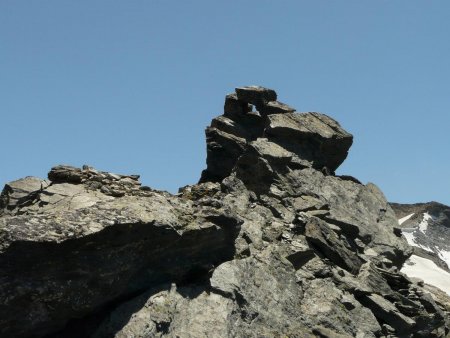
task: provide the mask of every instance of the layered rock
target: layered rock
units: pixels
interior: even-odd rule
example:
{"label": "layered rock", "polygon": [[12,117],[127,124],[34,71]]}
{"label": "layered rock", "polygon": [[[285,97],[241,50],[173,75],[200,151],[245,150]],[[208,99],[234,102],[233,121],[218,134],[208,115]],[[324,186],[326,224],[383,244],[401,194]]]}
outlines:
{"label": "layered rock", "polygon": [[272,90],[255,86],[236,88],[236,94],[227,95],[224,107],[224,114],[214,119],[211,124],[206,130],[207,146],[207,169],[203,172],[200,182],[213,181],[220,181],[231,173],[237,161],[257,139],[267,139],[270,147],[278,145],[284,149],[284,157],[291,157],[297,166],[314,168],[329,173],[333,173],[345,159],[353,139],[352,135],[343,130],[338,123],[326,115],[318,113],[294,113],[295,109],[277,101],[277,94]]}
{"label": "layered rock", "polygon": [[139,185],[136,176],[126,176],[100,172],[90,168],[79,169],[67,166],[58,166],[49,171],[49,181],[39,184],[37,178],[28,178],[11,183],[4,190],[2,196],[6,206],[0,219],[0,299],[0,336],[9,337],[39,336],[62,329],[70,319],[79,318],[100,310],[112,303],[131,297],[153,285],[170,281],[182,283],[201,271],[207,271],[221,262],[232,258],[234,254],[234,240],[237,235],[241,220],[227,207],[220,204],[200,206],[189,200],[181,199],[164,192],[152,191]]}
{"label": "layered rock", "polygon": [[364,185],[350,176],[335,176],[334,172],[345,159],[353,138],[331,117],[317,113],[296,113],[294,109],[278,101],[274,90],[253,86],[240,88],[226,96],[223,115],[215,118],[207,129],[207,166],[198,184],[181,188],[179,194],[174,195],[141,187],[136,175],[118,175],[101,172],[87,166],[81,169],[65,166],[54,167],[49,174],[49,180],[27,178],[8,184],[1,195],[0,240],[0,298],[6,300],[0,306],[0,335],[11,337],[298,337],[444,337],[448,331],[448,305],[441,293],[433,298],[420,281],[412,280],[399,271],[412,251],[398,229],[394,213],[380,190],[373,184]]}

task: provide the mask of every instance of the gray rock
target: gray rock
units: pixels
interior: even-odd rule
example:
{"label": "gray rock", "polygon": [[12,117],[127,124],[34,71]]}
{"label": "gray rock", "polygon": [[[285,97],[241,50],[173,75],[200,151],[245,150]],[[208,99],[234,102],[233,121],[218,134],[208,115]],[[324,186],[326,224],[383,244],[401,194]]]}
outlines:
{"label": "gray rock", "polygon": [[69,166],[64,165],[60,165],[51,169],[49,173],[48,174],[48,178],[53,182],[58,182],[77,183],[81,183],[83,179],[82,169],[76,168]]}
{"label": "gray rock", "polygon": [[[232,94],[227,95],[225,102],[225,114],[212,120],[211,126],[206,129],[207,147],[207,168],[203,171],[200,182],[212,181],[219,182],[230,174],[238,159],[243,155],[247,156],[247,161],[254,161],[252,154],[245,154],[247,150],[251,152],[257,147],[269,149],[279,147],[269,151],[277,157],[286,157],[285,153],[291,153],[292,161],[285,163],[283,167],[274,168],[278,171],[308,166],[331,173],[343,162],[352,143],[352,135],[343,130],[337,122],[325,115],[317,113],[310,113],[302,114],[292,113],[294,109],[273,99],[276,95],[274,91],[266,88],[258,87],[244,87],[236,89],[236,95]],[[248,107],[242,108],[245,102],[256,104],[261,113],[250,112]],[[247,147],[248,143],[253,143],[253,147]],[[259,139],[267,141],[258,143]]]}
{"label": "gray rock", "polygon": [[224,108],[224,116],[234,117],[237,116],[245,114],[251,111],[252,108],[250,104],[246,102],[239,100],[238,100],[237,96],[234,92],[233,94],[228,94],[225,99]]}
{"label": "gray rock", "polygon": [[[22,215],[11,215],[0,218],[0,281],[0,298],[4,300],[0,305],[0,335],[12,337],[35,335],[39,336],[63,328],[70,318],[83,317],[111,302],[144,290],[150,285],[167,281],[183,282],[194,271],[207,270],[225,260],[232,258],[234,253],[234,239],[239,231],[240,219],[223,208],[206,208],[196,211],[191,201],[176,198],[164,193],[151,192],[146,196],[129,196],[115,198],[89,190],[82,184],[55,183],[40,193],[35,200],[50,203],[41,210],[36,211],[31,207]],[[75,197],[83,198],[74,203]],[[21,315],[26,307],[26,316]],[[58,196],[54,200],[48,196]]]}
{"label": "gray rock", "polygon": [[[118,307],[96,330],[92,336],[93,338],[120,337],[181,337],[192,338],[203,337],[218,338],[230,336],[230,320],[235,306],[232,300],[215,293],[211,293],[201,287],[184,287],[178,288],[168,285],[161,285],[152,292],[148,292]],[[182,317],[178,315],[180,309],[184,309]],[[127,323],[123,318],[131,318]]]}
{"label": "gray rock", "polygon": [[0,196],[0,216],[2,211],[11,211],[20,207],[25,204],[36,195],[38,191],[48,187],[49,182],[36,177],[29,176],[25,178],[14,181],[6,184]]}
{"label": "gray rock", "polygon": [[259,86],[248,86],[244,87],[239,87],[234,90],[236,90],[237,98],[241,101],[249,103],[255,105],[260,105],[264,103],[264,102],[275,101],[277,100],[277,95],[275,91],[271,89],[266,88]]}
{"label": "gray rock", "polygon": [[303,168],[308,167],[310,163],[301,159],[297,156],[282,147],[263,138],[258,138],[257,140],[247,144],[246,150],[238,159],[237,163],[235,163],[234,170],[238,178],[243,181],[247,188],[259,194],[265,192],[276,179],[278,171],[284,171],[287,167],[296,168]]}
{"label": "gray rock", "polygon": [[292,113],[287,114],[276,114],[268,116],[268,123],[265,132],[270,141],[279,144],[302,158],[313,162],[313,167],[319,170],[326,166],[333,173],[347,156],[349,148],[352,144],[353,139],[352,135],[343,130],[337,122],[325,115],[318,113],[306,113],[302,114]]}
{"label": "gray rock", "polygon": [[327,209],[329,208],[324,202],[319,199],[312,196],[304,195],[302,196],[296,197],[289,201],[290,205],[291,204],[295,211],[299,212],[313,210]]}
{"label": "gray rock", "polygon": [[332,119],[317,113],[262,114],[250,111],[250,104],[267,107],[276,99],[275,92],[264,88],[237,88],[237,94],[227,96],[224,115],[215,118],[207,129],[207,166],[200,183],[183,187],[174,195],[141,186],[138,175],[122,175],[99,171],[91,167],[55,166],[49,173],[50,181],[28,178],[10,183],[3,190],[0,202],[0,336],[11,337],[269,337],[311,338],[316,337],[420,337],[443,338],[449,331],[450,297],[402,274],[399,270],[412,251],[399,231],[394,213],[380,190],[373,184],[364,185],[355,179],[334,176],[333,171],[345,158],[353,138]]}
{"label": "gray rock", "polygon": [[390,265],[401,266],[412,252],[404,239],[395,235],[393,227],[396,223],[396,218],[384,196],[378,188],[370,183],[366,186],[331,176],[325,176],[320,172],[310,168],[299,170],[291,170],[282,179],[275,183],[279,189],[287,192],[293,196],[317,196],[327,207],[329,214],[324,216],[323,220],[329,224],[333,224],[339,227],[344,234],[351,239],[360,239],[364,246],[362,254],[370,255],[374,259],[381,258],[390,260]]}
{"label": "gray rock", "polygon": [[376,294],[372,294],[374,295],[363,296],[360,301],[373,312],[376,317],[383,321],[384,321],[394,329],[398,335],[404,335],[412,332],[412,330],[416,323],[414,320],[406,316],[399,312],[395,305],[390,302],[381,296]]}
{"label": "gray rock", "polygon": [[337,234],[324,222],[316,217],[311,217],[305,227],[305,237],[326,257],[339,266],[349,271],[355,275],[358,271],[362,264],[362,260],[343,244]]}
{"label": "gray rock", "polygon": [[246,148],[247,140],[212,127],[206,128],[207,148],[207,169],[202,174],[200,182],[214,181],[220,181],[225,177],[229,176],[238,158],[239,158]]}
{"label": "gray rock", "polygon": [[278,114],[292,113],[296,110],[288,105],[278,101],[271,101],[269,102],[265,102],[264,104],[257,106],[258,111],[263,115]]}
{"label": "gray rock", "polygon": [[363,285],[367,286],[371,293],[375,293],[384,296],[390,296],[393,292],[387,281],[377,268],[372,262],[368,262],[362,265],[357,277],[359,282]]}
{"label": "gray rock", "polygon": [[241,123],[236,122],[236,120],[231,119],[225,116],[219,116],[214,118],[211,123],[211,127],[221,131],[247,140],[252,138],[251,132],[244,127]]}
{"label": "gray rock", "polygon": [[296,286],[295,276],[291,267],[272,257],[272,255],[261,255],[255,258],[250,258],[224,263],[215,270],[211,278],[211,287],[218,292],[227,295],[237,301],[241,315],[234,325],[241,326],[243,331],[258,333],[268,332],[289,334],[299,328],[299,323],[293,319],[300,309],[302,296],[302,290]]}
{"label": "gray rock", "polygon": [[[329,279],[315,279],[306,287],[305,296],[302,302],[301,312],[314,327],[313,332],[319,337],[377,337],[381,329],[375,317],[371,311],[361,305],[352,295],[337,289]],[[328,330],[319,329],[324,327]]]}

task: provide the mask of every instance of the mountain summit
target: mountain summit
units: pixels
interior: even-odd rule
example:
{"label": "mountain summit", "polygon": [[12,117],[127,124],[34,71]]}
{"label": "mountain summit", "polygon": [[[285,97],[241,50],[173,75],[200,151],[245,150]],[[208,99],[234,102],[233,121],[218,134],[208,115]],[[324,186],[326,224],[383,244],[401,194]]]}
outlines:
{"label": "mountain summit", "polygon": [[321,113],[301,113],[279,101],[275,90],[254,86],[238,88],[225,98],[224,114],[213,119],[206,131],[207,165],[198,184],[182,187],[177,195],[141,186],[138,175],[120,175],[99,171],[91,167],[58,166],[51,169],[47,179],[29,177],[6,184],[0,199],[0,337],[237,337],[445,337],[448,332],[448,310],[442,297],[424,289],[423,281],[408,277],[400,271],[412,252],[398,225],[396,216],[380,190],[373,184],[364,185],[351,176],[337,176],[333,173],[345,159],[354,138],[334,120]]}

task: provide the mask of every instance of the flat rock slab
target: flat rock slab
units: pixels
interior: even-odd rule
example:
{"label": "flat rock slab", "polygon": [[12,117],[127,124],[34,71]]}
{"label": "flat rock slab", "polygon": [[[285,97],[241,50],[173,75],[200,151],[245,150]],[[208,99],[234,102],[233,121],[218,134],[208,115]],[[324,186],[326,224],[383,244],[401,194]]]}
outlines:
{"label": "flat rock slab", "polygon": [[288,105],[278,101],[271,101],[266,103],[265,103],[257,107],[258,111],[263,115],[278,114],[292,113],[296,110]]}
{"label": "flat rock slab", "polygon": [[288,114],[279,114],[269,115],[267,126],[265,132],[270,141],[280,144],[300,157],[308,160],[312,160],[314,168],[319,170],[325,167],[334,172],[345,159],[352,144],[353,136],[347,132],[334,120],[324,114],[316,113],[290,113]]}
{"label": "flat rock slab", "polygon": [[27,198],[30,194],[45,188],[50,184],[50,182],[36,177],[29,176],[6,184],[2,193],[0,196],[0,212],[1,214],[1,209],[12,210],[16,208],[22,204]]}
{"label": "flat rock slab", "polygon": [[404,334],[410,332],[416,323],[414,320],[406,316],[399,312],[395,305],[390,302],[381,296],[376,294],[365,296],[361,299],[362,304],[369,308],[374,314],[378,318],[384,321],[394,328],[399,335]]}
{"label": "flat rock slab", "polygon": [[[170,280],[181,282],[192,270],[207,269],[233,257],[234,251],[234,240],[239,230],[240,220],[225,210],[219,209],[196,211],[191,202],[153,192],[149,197],[132,196],[119,198],[106,197],[95,202],[95,208],[88,204],[85,208],[68,209],[66,204],[56,204],[53,209],[46,209],[45,214],[34,213],[0,217],[0,300],[0,337],[19,337],[40,336],[62,329],[70,318],[80,318],[122,297],[127,297],[152,285]],[[82,185],[70,185],[61,191],[66,183],[53,186],[51,191],[59,196],[77,194]]]}
{"label": "flat rock slab", "polygon": [[264,102],[275,101],[277,100],[277,95],[274,90],[259,86],[247,86],[245,87],[239,87],[234,90],[236,90],[237,98],[241,101],[249,103],[255,105],[259,105]]}
{"label": "flat rock slab", "polygon": [[339,266],[349,271],[355,275],[358,271],[362,264],[362,260],[350,250],[343,245],[338,236],[325,222],[316,217],[311,217],[306,225],[305,236],[313,245],[317,247],[319,251],[325,255],[326,257]]}

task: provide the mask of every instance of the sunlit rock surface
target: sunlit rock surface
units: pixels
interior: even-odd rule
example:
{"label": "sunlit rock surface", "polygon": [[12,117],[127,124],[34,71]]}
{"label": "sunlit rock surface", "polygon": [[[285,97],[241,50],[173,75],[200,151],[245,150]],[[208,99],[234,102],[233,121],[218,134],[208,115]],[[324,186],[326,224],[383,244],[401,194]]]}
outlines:
{"label": "sunlit rock surface", "polygon": [[175,195],[141,186],[137,175],[119,175],[98,171],[88,166],[81,168],[59,166],[52,168],[46,180],[28,177],[5,185],[0,201],[0,337],[341,337],[445,337],[448,331],[448,300],[438,291],[427,291],[420,280],[410,279],[399,271],[413,251],[399,230],[396,216],[380,190],[373,184],[364,185],[351,176],[335,176],[334,172],[346,157],[354,138],[331,118],[321,113],[296,113],[295,109],[279,101],[275,91],[255,86],[238,88],[226,97],[223,115],[215,118],[206,130],[207,165],[198,184],[184,187]]}

